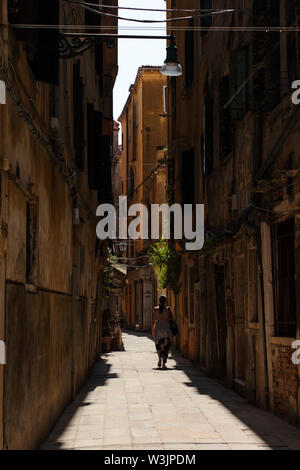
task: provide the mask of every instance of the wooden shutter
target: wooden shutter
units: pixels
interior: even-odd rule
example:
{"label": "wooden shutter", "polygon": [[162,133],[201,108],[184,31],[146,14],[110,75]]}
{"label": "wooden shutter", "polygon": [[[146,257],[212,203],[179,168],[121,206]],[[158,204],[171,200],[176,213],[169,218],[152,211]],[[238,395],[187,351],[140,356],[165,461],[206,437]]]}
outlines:
{"label": "wooden shutter", "polygon": [[295,266],[295,219],[291,218],[286,221],[272,227],[272,257],[273,279],[274,304],[275,314],[275,336],[295,337],[296,333],[296,289]]}

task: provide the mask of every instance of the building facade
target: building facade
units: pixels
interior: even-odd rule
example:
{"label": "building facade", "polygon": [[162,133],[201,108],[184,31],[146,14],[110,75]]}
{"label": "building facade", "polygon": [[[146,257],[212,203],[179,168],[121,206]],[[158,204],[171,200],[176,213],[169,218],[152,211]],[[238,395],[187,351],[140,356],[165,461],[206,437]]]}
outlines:
{"label": "building facade", "polygon": [[[187,30],[174,31],[184,76],[168,80],[169,185],[172,189],[172,202],[204,204],[206,241],[202,251],[186,253],[179,244],[177,249],[182,252],[181,294],[175,298],[170,294],[174,310],[180,323],[181,334],[178,345],[185,356],[195,361],[210,375],[218,377],[259,406],[269,409],[295,424],[300,424],[300,366],[292,363],[293,342],[300,337],[300,257],[299,118],[300,108],[291,101],[293,81],[300,78],[300,47],[299,32],[253,31],[252,26],[293,26],[299,23],[299,1],[236,1],[229,6],[240,11],[194,18],[186,21]],[[228,7],[227,2],[220,1],[168,0],[168,8],[189,8],[220,9]],[[213,27],[227,27],[222,31],[210,30]]]}
{"label": "building facade", "polygon": [[[105,251],[102,242],[96,240],[96,209],[99,203],[111,200],[110,151],[112,144],[112,91],[117,72],[117,42],[112,49],[105,43],[98,43],[81,55],[67,48],[57,28],[40,28],[39,25],[77,25],[81,32],[83,26],[116,26],[116,22],[106,18],[100,22],[99,17],[77,6],[57,0],[46,2],[35,0],[2,0],[0,8],[0,77],[6,88],[6,104],[0,106],[1,158],[0,187],[0,338],[6,345],[6,365],[0,365],[0,449],[35,449],[46,436],[62,411],[82,385],[93,363],[100,353],[101,333],[101,283]],[[24,24],[36,26],[24,29]],[[105,3],[117,5],[115,0]]]}
{"label": "building facade", "polygon": [[[167,124],[164,99],[166,90],[166,78],[160,72],[160,67],[143,66],[139,68],[135,82],[130,88],[129,96],[119,119],[122,127],[122,149],[118,164],[119,168],[118,173],[120,177],[119,186],[120,195],[128,195],[128,207],[137,203],[143,203],[147,208],[150,215],[151,204],[161,204],[166,202],[166,177],[165,150],[167,143]],[[127,246],[123,247],[123,243],[119,239],[119,255],[122,259],[122,263],[127,263],[127,283],[124,296],[124,306],[127,316],[127,322],[131,327],[143,330],[151,330],[153,306],[157,303],[158,287],[155,274],[149,263],[148,251],[151,241],[150,235],[148,240],[127,240]],[[151,229],[150,219],[147,228]]]}

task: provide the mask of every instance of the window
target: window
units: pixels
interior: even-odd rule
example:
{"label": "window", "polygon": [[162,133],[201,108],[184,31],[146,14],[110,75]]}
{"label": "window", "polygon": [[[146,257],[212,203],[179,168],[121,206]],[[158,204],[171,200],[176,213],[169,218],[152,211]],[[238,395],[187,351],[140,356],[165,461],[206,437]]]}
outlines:
{"label": "window", "polygon": [[294,338],[296,335],[296,293],[295,270],[295,221],[293,217],[286,221],[272,227],[271,233],[272,245],[272,260],[273,282],[274,310],[274,314],[275,336],[288,337]]}
{"label": "window", "polygon": [[191,150],[182,153],[182,173],[181,171],[182,177],[182,205],[187,204],[195,204],[195,185],[194,181],[195,173],[195,150]]}
{"label": "window", "polygon": [[38,239],[37,235],[38,229],[38,208],[37,204],[27,203],[26,220],[26,284],[37,284],[38,278]]}
{"label": "window", "polygon": [[134,173],[132,168],[130,168],[130,171],[128,175],[127,188],[128,188],[127,191],[128,196],[131,197],[133,195],[134,191],[134,183],[135,185],[134,178]]}
{"label": "window", "polygon": [[98,191],[98,199],[100,203],[111,202],[112,198],[111,160],[111,136],[102,134],[103,130],[102,121],[102,113],[95,110],[93,104],[87,103],[87,116],[88,156],[88,180],[90,189]]}
{"label": "window", "polygon": [[[58,29],[23,29],[21,28],[14,31],[17,38],[18,39],[26,42],[26,49],[29,62],[36,80],[57,85],[59,84],[59,33]],[[8,0],[8,19],[11,24],[28,24],[59,25],[59,0],[44,1],[30,0]]]}
{"label": "window", "polygon": [[78,169],[82,171],[84,170],[84,127],[83,104],[83,81],[80,75],[80,61],[76,61],[78,62],[73,66],[73,108],[74,112],[73,121],[74,143],[75,157],[76,164]]}
{"label": "window", "polygon": [[208,95],[205,100],[204,119],[204,128],[203,151],[203,156],[202,160],[203,168],[203,173],[206,175],[210,174],[213,170],[214,162],[214,99]]}

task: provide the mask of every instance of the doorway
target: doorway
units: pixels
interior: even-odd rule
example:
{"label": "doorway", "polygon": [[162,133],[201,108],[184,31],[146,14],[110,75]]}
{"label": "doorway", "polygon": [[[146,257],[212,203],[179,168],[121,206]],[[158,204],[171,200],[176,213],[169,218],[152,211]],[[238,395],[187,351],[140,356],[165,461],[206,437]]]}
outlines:
{"label": "doorway", "polygon": [[214,270],[215,284],[216,306],[217,337],[218,352],[219,360],[219,366],[220,376],[225,379],[227,369],[226,365],[227,349],[227,327],[226,310],[225,287],[225,267],[221,266],[215,265]]}

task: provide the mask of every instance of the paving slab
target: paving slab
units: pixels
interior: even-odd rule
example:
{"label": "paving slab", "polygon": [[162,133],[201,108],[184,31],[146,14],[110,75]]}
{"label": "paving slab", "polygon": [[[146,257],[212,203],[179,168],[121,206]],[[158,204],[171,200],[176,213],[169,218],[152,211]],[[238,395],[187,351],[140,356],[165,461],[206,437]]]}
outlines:
{"label": "paving slab", "polygon": [[245,450],[300,449],[300,430],[277,417],[250,404],[242,397],[213,379],[206,377],[200,369],[174,350],[171,354],[167,370],[158,370],[154,343],[148,335],[136,332],[127,331],[122,334],[126,352],[115,352],[104,355],[100,361],[95,364],[91,376],[73,402],[66,409],[41,447],[45,450],[167,450]]}

